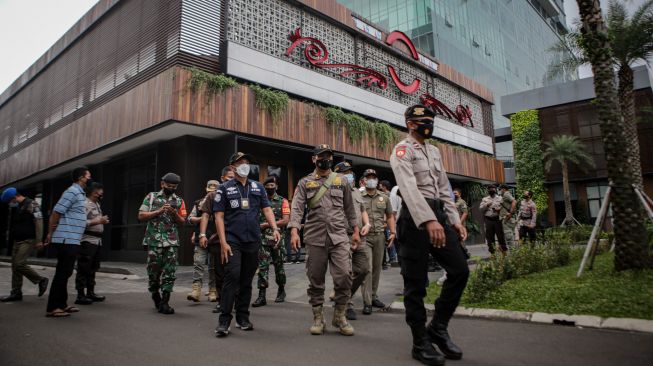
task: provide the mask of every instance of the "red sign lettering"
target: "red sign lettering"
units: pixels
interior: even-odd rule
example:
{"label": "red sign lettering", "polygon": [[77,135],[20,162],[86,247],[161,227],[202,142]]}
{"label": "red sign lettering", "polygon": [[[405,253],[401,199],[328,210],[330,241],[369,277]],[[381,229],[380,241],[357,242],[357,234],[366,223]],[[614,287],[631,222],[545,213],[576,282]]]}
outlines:
{"label": "red sign lettering", "polygon": [[[305,37],[301,35],[301,28],[298,28],[287,37],[293,43],[286,49],[286,56],[290,57],[294,50],[301,44],[306,43],[304,50],[304,58],[313,66],[319,68],[340,68],[344,69],[338,74],[342,76],[355,75],[357,83],[361,84],[365,83],[369,88],[375,85],[383,90],[387,89],[388,85],[386,76],[373,69],[353,64],[339,63],[326,63],[329,55],[327,47],[318,39],[311,37]],[[455,112],[434,97],[428,94],[422,94],[420,98],[422,104],[430,108],[436,113],[447,118],[456,120],[462,125],[473,127],[472,114],[469,106],[458,105]],[[416,78],[410,84],[406,84],[401,81],[393,65],[386,65],[391,78],[396,87],[405,94],[414,94],[419,88],[421,80]],[[390,46],[399,41],[406,44],[409,49],[411,56],[414,60],[419,60],[419,55],[414,45],[408,36],[399,31],[392,31],[384,41]]]}

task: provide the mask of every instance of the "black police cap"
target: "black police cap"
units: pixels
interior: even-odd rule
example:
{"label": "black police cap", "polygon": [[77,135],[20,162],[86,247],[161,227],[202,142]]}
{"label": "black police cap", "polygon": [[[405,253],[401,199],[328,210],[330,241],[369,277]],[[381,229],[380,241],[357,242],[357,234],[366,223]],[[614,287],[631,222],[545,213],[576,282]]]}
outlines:
{"label": "black police cap", "polygon": [[170,172],[169,172],[162,177],[161,180],[167,183],[174,184],[178,184],[182,181],[181,180],[180,176],[174,173]]}
{"label": "black police cap", "polygon": [[435,113],[429,108],[421,104],[417,104],[407,108],[404,114],[406,120],[417,119],[427,118],[431,118],[431,119],[435,117]]}
{"label": "black police cap", "polygon": [[344,161],[335,165],[334,170],[335,172],[342,173],[348,172],[352,170],[352,167],[350,163],[345,161]]}
{"label": "black police cap", "polygon": [[252,155],[241,152],[236,152],[231,156],[229,160],[229,164],[233,164],[242,159],[246,159],[251,163],[253,163],[254,159]]}

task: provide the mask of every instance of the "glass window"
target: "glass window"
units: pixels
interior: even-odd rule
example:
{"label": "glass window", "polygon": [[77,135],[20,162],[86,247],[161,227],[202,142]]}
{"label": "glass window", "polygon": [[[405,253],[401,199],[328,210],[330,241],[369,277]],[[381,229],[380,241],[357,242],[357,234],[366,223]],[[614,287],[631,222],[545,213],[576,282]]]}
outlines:
{"label": "glass window", "polygon": [[600,197],[599,188],[598,186],[588,186],[587,189],[587,193],[588,199],[597,199]]}

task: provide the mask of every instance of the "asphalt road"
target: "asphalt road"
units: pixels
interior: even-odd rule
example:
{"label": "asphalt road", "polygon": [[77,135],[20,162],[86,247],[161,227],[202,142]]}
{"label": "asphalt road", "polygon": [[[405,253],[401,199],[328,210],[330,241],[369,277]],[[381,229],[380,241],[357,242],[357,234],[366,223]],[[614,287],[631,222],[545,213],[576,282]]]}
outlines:
{"label": "asphalt road", "polygon": [[[311,316],[309,306],[295,303],[275,304],[253,310],[251,319],[256,328],[251,333],[232,328],[232,334],[223,340],[213,336],[216,318],[210,311],[212,304],[207,302],[192,304],[186,301],[182,292],[176,292],[172,302],[177,314],[167,316],[156,313],[147,294],[130,293],[112,294],[105,303],[82,307],[82,311],[68,318],[56,319],[44,317],[46,299],[28,295],[19,303],[0,303],[0,365],[182,365],[186,366],[209,365],[289,365],[330,365],[420,365],[410,357],[410,334],[401,314],[380,312],[369,316],[359,315],[359,320],[353,322],[357,332],[354,337],[340,336],[331,326],[324,336],[311,336],[308,332]],[[469,319],[453,319],[450,328],[453,335],[465,352],[463,361],[448,361],[447,365],[557,365],[651,365],[653,361],[653,334],[636,333],[512,322]],[[333,311],[330,307],[326,312],[329,320]]]}

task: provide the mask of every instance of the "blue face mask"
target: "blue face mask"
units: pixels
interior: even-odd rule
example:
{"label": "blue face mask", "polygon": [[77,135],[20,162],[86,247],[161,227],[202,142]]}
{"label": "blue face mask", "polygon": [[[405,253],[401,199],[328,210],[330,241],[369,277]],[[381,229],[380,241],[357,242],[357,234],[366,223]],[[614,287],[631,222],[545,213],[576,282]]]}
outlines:
{"label": "blue face mask", "polygon": [[354,176],[354,175],[350,173],[351,174],[347,174],[343,176],[346,178],[349,183],[349,184],[353,186],[355,177]]}

